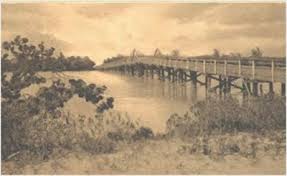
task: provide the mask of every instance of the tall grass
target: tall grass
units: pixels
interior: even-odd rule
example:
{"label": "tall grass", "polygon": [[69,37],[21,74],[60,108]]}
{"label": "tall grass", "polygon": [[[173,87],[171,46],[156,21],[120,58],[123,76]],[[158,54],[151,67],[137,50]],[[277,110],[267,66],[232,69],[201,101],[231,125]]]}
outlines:
{"label": "tall grass", "polygon": [[240,104],[237,99],[230,97],[226,98],[226,99],[210,98],[204,101],[201,101],[193,105],[187,113],[182,117],[175,114],[170,117],[167,122],[167,134],[171,135],[190,136],[198,136],[214,134],[220,134],[240,132],[249,132],[264,133],[273,130],[282,130],[286,129],[286,112],[285,107],[286,105],[285,98],[274,96],[265,96],[263,97],[251,98]]}
{"label": "tall grass", "polygon": [[[13,128],[13,140],[7,135],[2,135],[2,159],[7,159],[12,154],[18,151],[28,151],[30,154],[46,159],[57,149],[63,149],[77,151],[83,151],[96,154],[99,153],[111,153],[115,151],[119,142],[130,142],[153,137],[153,132],[148,128],[142,126],[137,122],[132,120],[126,115],[114,111],[110,111],[103,114],[98,114],[94,117],[78,116],[66,112],[62,112],[55,117],[48,113],[36,115],[30,118],[23,120],[21,124],[17,123],[18,127]],[[11,129],[4,128],[3,132],[7,134]]]}
{"label": "tall grass", "polygon": [[225,155],[234,154],[236,153],[246,157],[256,158],[261,153],[273,153],[272,155],[276,157],[281,156],[285,156],[286,136],[285,137],[286,123],[285,97],[265,96],[263,97],[251,98],[241,104],[235,98],[229,97],[225,99],[210,98],[204,101],[199,102],[192,106],[189,112],[182,116],[175,114],[170,117],[167,122],[167,130],[166,135],[169,137],[175,137],[190,141],[191,144],[182,146],[179,148],[179,152],[185,154],[201,153],[215,159],[223,159]]}

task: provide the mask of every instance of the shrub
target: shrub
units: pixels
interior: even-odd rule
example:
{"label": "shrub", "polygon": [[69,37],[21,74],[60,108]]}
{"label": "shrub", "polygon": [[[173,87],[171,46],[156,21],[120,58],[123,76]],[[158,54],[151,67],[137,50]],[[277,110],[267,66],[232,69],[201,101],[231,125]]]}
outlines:
{"label": "shrub", "polygon": [[153,131],[149,128],[145,127],[139,127],[141,128],[137,129],[135,133],[132,137],[134,140],[146,139],[154,137]]}
{"label": "shrub", "polygon": [[250,99],[242,104],[235,98],[229,97],[223,100],[214,98],[211,98],[205,101],[201,101],[192,106],[189,113],[188,111],[182,118],[176,114],[172,115],[167,121],[167,133],[170,135],[186,136],[219,134],[239,132],[258,132],[262,133],[273,130],[284,130],[286,125],[285,99],[280,97],[272,96],[265,96]]}

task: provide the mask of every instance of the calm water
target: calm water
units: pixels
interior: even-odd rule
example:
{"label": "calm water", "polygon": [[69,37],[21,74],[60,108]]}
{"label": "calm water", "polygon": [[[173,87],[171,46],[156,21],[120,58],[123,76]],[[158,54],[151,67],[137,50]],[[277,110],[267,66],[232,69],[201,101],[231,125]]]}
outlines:
{"label": "calm water", "polygon": [[[183,114],[189,109],[190,105],[196,101],[195,97],[192,96],[192,89],[190,83],[171,83],[167,81],[162,81],[145,77],[138,78],[119,74],[94,71],[88,71],[86,72],[67,72],[59,74],[45,73],[44,74],[49,80],[48,84],[54,79],[61,78],[67,80],[73,78],[75,79],[80,78],[90,83],[94,83],[97,85],[104,85],[108,87],[106,94],[107,96],[111,96],[115,98],[114,107],[115,110],[125,113],[127,112],[132,119],[139,119],[143,124],[152,128],[156,131],[164,131],[165,127],[165,123],[169,116],[174,113]],[[79,114],[88,116],[92,116],[95,111],[95,107],[91,104],[77,97],[75,97],[68,102],[65,107],[67,110],[74,114]],[[205,90],[204,86],[198,86],[197,91],[197,100],[205,99]],[[35,86],[26,91],[26,93],[36,92],[37,87]],[[232,89],[232,95],[241,95],[239,90]],[[215,85],[216,81],[211,83]],[[263,89],[266,90],[266,85]],[[203,78],[200,78],[203,82]]]}

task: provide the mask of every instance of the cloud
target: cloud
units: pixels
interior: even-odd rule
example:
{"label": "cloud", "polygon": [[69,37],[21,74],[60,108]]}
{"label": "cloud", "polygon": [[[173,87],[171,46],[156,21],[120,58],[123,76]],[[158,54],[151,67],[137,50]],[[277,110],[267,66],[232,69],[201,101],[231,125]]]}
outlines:
{"label": "cloud", "polygon": [[263,23],[273,24],[274,23],[285,23],[285,4],[283,3],[261,3],[255,4],[257,3],[237,3],[235,4],[224,4],[215,8],[214,8],[203,15],[201,17],[202,20],[206,20],[211,23],[215,22],[226,25],[244,25],[246,24],[259,25]]}
{"label": "cloud", "polygon": [[123,13],[124,13],[124,11],[128,9],[132,6],[134,5],[130,4],[126,4],[115,3],[111,4],[97,4],[96,6],[94,5],[89,4],[79,5],[74,5],[77,12],[80,14],[89,18],[102,18],[117,15]]}
{"label": "cloud", "polygon": [[217,3],[181,3],[177,4],[174,4],[168,5],[168,7],[167,11],[163,14],[169,18],[173,18],[177,19],[179,23],[186,23],[190,22],[195,18],[201,15],[205,12],[218,6],[221,6]]}
{"label": "cloud", "polygon": [[8,37],[17,34],[27,34],[29,38],[36,40],[49,40],[63,50],[68,55],[87,55],[99,63],[108,57],[114,56],[120,53],[128,55],[134,47],[144,53],[151,54],[154,52],[155,48],[159,48],[163,53],[168,53],[175,48],[180,49],[182,54],[189,55],[196,55],[212,53],[213,48],[218,48],[224,52],[241,52],[244,54],[249,54],[250,49],[256,46],[261,47],[264,51],[265,55],[278,56],[285,56],[285,9],[284,4],[233,4],[217,3],[193,4],[189,3],[175,4],[171,3],[119,4],[111,4],[91,3],[87,4],[81,3],[76,4],[60,3],[42,3],[40,4],[6,4],[2,6],[2,38],[6,39]]}

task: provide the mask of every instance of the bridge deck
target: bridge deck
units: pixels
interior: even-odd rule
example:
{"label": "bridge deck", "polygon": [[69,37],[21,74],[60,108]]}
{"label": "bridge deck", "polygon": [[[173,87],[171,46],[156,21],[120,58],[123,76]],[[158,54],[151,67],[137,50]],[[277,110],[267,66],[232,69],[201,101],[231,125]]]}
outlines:
{"label": "bridge deck", "polygon": [[285,83],[286,75],[286,67],[285,58],[281,58],[255,59],[250,58],[234,59],[216,59],[206,58],[208,59],[201,58],[173,59],[169,59],[165,57],[147,56],[143,56],[141,57],[127,57],[110,62],[96,67],[98,69],[103,69],[114,68],[127,65],[132,65],[137,63],[142,64],[149,65],[153,65],[159,67],[170,67],[176,69],[182,69],[200,72],[200,73],[218,75],[240,77],[252,80],[264,81],[273,82],[278,82]]}

